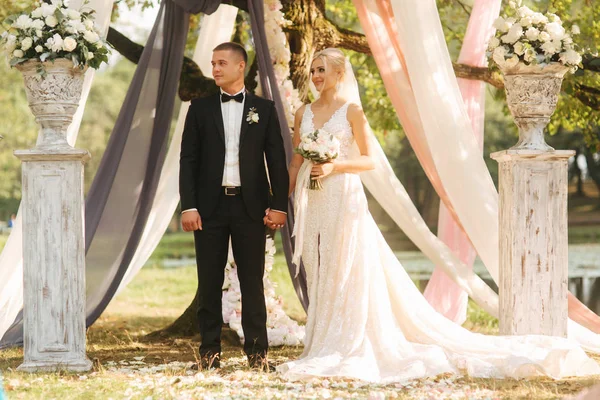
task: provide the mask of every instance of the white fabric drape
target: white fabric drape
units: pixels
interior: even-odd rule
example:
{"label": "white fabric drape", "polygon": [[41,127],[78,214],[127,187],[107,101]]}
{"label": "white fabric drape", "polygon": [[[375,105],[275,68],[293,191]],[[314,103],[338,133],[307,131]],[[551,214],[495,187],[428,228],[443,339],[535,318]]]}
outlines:
{"label": "white fabric drape", "polygon": [[[19,210],[15,224],[0,256],[0,339],[14,321],[23,304],[23,285],[22,236],[21,215]],[[80,104],[67,133],[67,140],[73,146],[76,141],[84,110],[95,73],[91,68],[85,74]],[[105,36],[108,30],[113,4],[113,0],[92,0],[85,7],[96,10],[96,23],[100,30]],[[70,3],[70,7],[77,9],[82,5],[83,0],[75,0]]]}
{"label": "white fabric drape", "polygon": [[[146,262],[160,241],[170,222],[179,201],[179,154],[181,146],[181,141],[185,120],[189,106],[189,101],[181,104],[176,127],[170,145],[162,170],[157,191],[151,212],[138,248],[120,285],[118,291],[122,290],[133,278]],[[212,77],[210,62],[213,49],[219,44],[230,40],[233,30],[238,9],[232,6],[222,4],[216,12],[202,17],[200,32],[196,45],[193,60],[202,67],[204,63],[202,71],[205,76]]]}

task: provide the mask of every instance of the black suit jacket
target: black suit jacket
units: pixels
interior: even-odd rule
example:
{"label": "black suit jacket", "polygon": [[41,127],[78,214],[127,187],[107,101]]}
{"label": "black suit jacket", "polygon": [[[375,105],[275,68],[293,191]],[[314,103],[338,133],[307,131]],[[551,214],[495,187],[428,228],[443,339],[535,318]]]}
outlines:
{"label": "black suit jacket", "polygon": [[[273,102],[246,92],[240,135],[239,157],[242,197],[251,219],[262,219],[266,208],[270,208],[287,212],[289,182],[285,152],[276,110]],[[186,119],[181,148],[179,185],[182,210],[197,208],[202,218],[209,218],[215,209],[221,194],[226,150],[224,128],[220,102],[220,93],[192,101]],[[254,108],[259,117],[259,123],[250,123],[246,121],[250,108]],[[268,177],[265,165],[265,157],[268,165]]]}

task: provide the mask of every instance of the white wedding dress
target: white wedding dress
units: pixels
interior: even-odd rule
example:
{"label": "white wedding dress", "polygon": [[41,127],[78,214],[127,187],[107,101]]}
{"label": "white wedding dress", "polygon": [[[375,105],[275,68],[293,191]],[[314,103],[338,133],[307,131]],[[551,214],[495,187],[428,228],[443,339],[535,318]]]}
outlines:
{"label": "white wedding dress", "polygon": [[[296,222],[299,226],[295,230],[307,276],[310,303],[306,328],[305,347],[302,357],[277,367],[283,376],[292,379],[316,377],[345,377],[380,383],[396,382],[446,373],[459,373],[476,377],[515,378],[538,376],[560,377],[600,374],[600,367],[574,342],[566,339],[537,336],[502,337],[477,334],[460,327],[436,312],[419,292],[386,242],[368,210],[366,197],[359,175],[347,173],[333,174],[323,179],[324,190],[306,190],[312,163],[305,161],[299,173],[295,192],[300,204]],[[349,103],[345,103],[322,128],[338,137],[341,143],[340,160],[349,158],[355,141],[346,116]],[[305,135],[315,130],[311,106],[307,105],[301,122],[300,135]]]}

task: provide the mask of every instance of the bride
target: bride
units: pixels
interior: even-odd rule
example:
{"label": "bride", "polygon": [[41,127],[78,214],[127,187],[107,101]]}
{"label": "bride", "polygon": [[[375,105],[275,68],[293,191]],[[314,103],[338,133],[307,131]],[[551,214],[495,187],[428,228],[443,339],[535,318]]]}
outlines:
{"label": "bride", "polygon": [[[341,144],[339,157],[333,161],[316,165],[295,154],[290,167],[290,192],[295,191],[296,241],[294,262],[297,266],[301,257],[306,269],[310,303],[308,311],[304,352],[299,359],[282,365],[277,368],[286,378],[297,379],[318,376],[354,378],[371,382],[386,383],[437,375],[443,373],[461,373],[476,377],[517,378],[536,376],[560,377],[599,374],[600,368],[575,342],[561,338],[537,336],[500,337],[475,334],[455,324],[436,312],[427,302],[415,286],[386,242],[369,212],[359,173],[374,168],[371,131],[360,105],[357,85],[349,62],[339,49],[326,49],[316,54],[311,67],[311,80],[320,95],[314,103],[303,106],[297,111],[294,129],[294,146],[298,146],[302,138],[320,128],[336,136]],[[322,179],[323,190],[307,190],[309,179]]]}

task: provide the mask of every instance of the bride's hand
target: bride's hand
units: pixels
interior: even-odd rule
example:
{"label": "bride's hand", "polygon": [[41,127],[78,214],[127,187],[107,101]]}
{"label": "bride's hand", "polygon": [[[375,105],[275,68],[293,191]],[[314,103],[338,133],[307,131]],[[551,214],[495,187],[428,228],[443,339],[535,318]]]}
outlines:
{"label": "bride's hand", "polygon": [[318,164],[313,165],[311,172],[311,175],[312,179],[319,179],[327,176],[331,174],[335,170],[335,166],[334,162],[328,162],[324,163]]}

